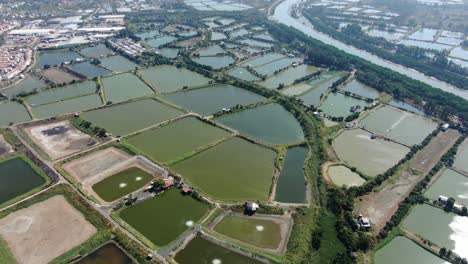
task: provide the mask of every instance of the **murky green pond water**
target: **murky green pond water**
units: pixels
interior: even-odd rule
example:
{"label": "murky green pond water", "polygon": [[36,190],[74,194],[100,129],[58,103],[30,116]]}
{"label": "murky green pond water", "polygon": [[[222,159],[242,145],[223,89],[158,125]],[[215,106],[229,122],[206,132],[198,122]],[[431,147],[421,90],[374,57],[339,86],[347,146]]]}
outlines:
{"label": "murky green pond water", "polygon": [[[173,118],[182,114],[182,112],[178,110],[165,105],[153,99],[145,99],[137,101],[105,108],[88,112],[84,114],[84,118],[96,125],[104,128],[115,135],[125,135]],[[139,118],[134,118],[136,116]]]}
{"label": "murky green pond water", "polygon": [[207,240],[200,237],[195,237],[185,248],[178,252],[174,259],[181,264],[206,264],[211,263],[234,264],[258,264],[262,262],[260,262],[248,257],[239,254],[223,247],[215,244]]}
{"label": "murky green pond water", "polygon": [[125,209],[120,212],[120,217],[127,223],[139,232],[157,246],[163,246],[176,239],[179,235],[192,226],[206,214],[209,208],[207,204],[197,201],[189,196],[185,196],[181,194],[179,189],[171,189],[158,196],[149,199]]}
{"label": "murky green pond water", "polygon": [[374,258],[375,264],[414,264],[418,263],[431,264],[445,264],[446,262],[422,248],[418,245],[412,241],[407,238],[402,236],[398,236],[382,248],[375,253]]}
{"label": "murky green pond water", "polygon": [[103,84],[106,101],[116,102],[125,101],[131,99],[142,97],[153,94],[154,92],[151,88],[134,75],[130,73],[126,73],[118,75],[114,75],[110,77],[104,78],[101,80]]}
{"label": "murky green pond water", "polygon": [[30,165],[20,158],[16,158],[6,161],[0,163],[0,205],[18,196],[26,193],[46,183],[46,180],[38,174],[32,169]]}
{"label": "murky green pond water", "polygon": [[299,142],[304,140],[304,135],[300,125],[293,115],[288,112],[278,104],[268,104],[252,109],[246,110],[229,115],[223,116],[216,120],[224,125],[231,127],[241,132],[267,143],[274,144],[283,144]]}
{"label": "murky green pond water", "polygon": [[121,249],[112,242],[107,244],[106,244],[79,261],[75,264],[132,264],[134,263],[130,257]]}
{"label": "murky green pond water", "polygon": [[247,105],[259,102],[265,100],[265,98],[259,95],[237,87],[225,84],[218,84],[207,88],[185,91],[164,95],[163,98],[186,109],[205,115],[210,115],[216,112],[220,111],[224,108],[231,108],[238,104],[241,105]]}
{"label": "murky green pond water", "polygon": [[280,202],[289,203],[306,203],[306,191],[304,167],[304,162],[307,157],[308,153],[308,149],[304,147],[294,147],[287,150],[284,165],[279,178],[276,188],[276,195],[275,200]]}
{"label": "murky green pond water", "polygon": [[16,102],[7,101],[1,102],[0,100],[0,126],[8,126],[11,122],[14,124],[30,121],[32,119],[31,118],[26,109],[23,105]]}
{"label": "murky green pond water", "polygon": [[156,66],[156,67],[141,69],[139,72],[145,80],[151,84],[155,88],[159,90],[164,93],[177,91],[181,89],[185,86],[190,87],[197,87],[209,84],[210,79],[207,78],[197,73],[188,70],[184,68],[178,68],[174,66],[166,65]]}
{"label": "murky green pond water", "polygon": [[411,211],[402,224],[406,229],[431,241],[441,247],[445,247],[453,251],[463,257],[468,257],[468,234],[466,231],[466,226],[468,226],[468,218],[456,215],[452,213],[448,213],[441,209],[435,208],[426,204],[414,206]]}
{"label": "murky green pond water", "polygon": [[205,123],[193,117],[188,117],[160,128],[145,131],[142,133],[128,139],[127,142],[141,151],[156,161],[161,162],[165,162],[173,160],[208,144],[221,139],[229,135],[227,131],[218,128]]}
{"label": "murky green pond water", "polygon": [[333,166],[329,167],[328,172],[329,176],[334,184],[341,187],[343,185],[347,187],[354,186],[359,186],[365,183],[365,179],[361,178],[359,174],[356,173],[351,171],[348,167],[340,165],[336,166]]}

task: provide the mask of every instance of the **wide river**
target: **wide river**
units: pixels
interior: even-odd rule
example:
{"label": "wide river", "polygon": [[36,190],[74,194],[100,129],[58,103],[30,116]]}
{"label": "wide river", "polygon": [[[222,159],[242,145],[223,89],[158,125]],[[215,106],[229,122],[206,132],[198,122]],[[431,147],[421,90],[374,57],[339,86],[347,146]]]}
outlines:
{"label": "wide river", "polygon": [[432,86],[459,96],[468,100],[468,90],[463,90],[444,82],[425,75],[417,71],[383,59],[370,53],[345,44],[323,33],[316,31],[310,23],[303,17],[297,19],[291,16],[291,10],[295,4],[299,4],[302,0],[285,0],[277,6],[274,13],[270,18],[271,19],[289,26],[291,26],[301,31],[311,37],[333,46],[350,54],[360,57],[377,65],[388,68],[417,80],[418,80]]}

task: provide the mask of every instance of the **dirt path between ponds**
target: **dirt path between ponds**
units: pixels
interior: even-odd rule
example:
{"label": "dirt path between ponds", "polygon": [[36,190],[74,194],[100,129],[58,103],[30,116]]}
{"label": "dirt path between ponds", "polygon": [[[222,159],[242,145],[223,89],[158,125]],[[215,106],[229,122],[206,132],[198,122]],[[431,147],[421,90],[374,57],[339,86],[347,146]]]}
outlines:
{"label": "dirt path between ponds", "polygon": [[438,162],[441,158],[454,144],[460,136],[459,132],[455,130],[448,130],[445,132],[441,132],[424,148],[420,151],[407,163],[402,165],[404,167],[399,173],[399,175],[392,176],[383,183],[379,191],[373,192],[359,198],[356,202],[355,211],[360,212],[366,217],[369,217],[372,224],[373,233],[376,234],[384,227],[386,223],[398,209],[398,204],[406,198],[414,187],[426,176]]}

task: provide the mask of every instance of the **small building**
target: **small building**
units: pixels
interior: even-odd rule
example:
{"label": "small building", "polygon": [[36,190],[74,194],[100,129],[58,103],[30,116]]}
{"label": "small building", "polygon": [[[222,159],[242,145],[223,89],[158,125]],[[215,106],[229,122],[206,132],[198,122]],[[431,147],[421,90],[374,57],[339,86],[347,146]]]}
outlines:
{"label": "small building", "polygon": [[184,184],[182,187],[182,189],[181,189],[184,194],[188,194],[192,191],[190,187],[189,186]]}
{"label": "small building", "polygon": [[442,131],[446,131],[449,127],[449,125],[450,124],[446,123],[442,125],[441,128]]}
{"label": "small building", "polygon": [[369,218],[367,218],[363,217],[362,219],[361,217],[360,223],[361,227],[366,228],[370,228],[371,226],[371,224]]}
{"label": "small building", "polygon": [[247,210],[252,212],[256,212],[259,207],[259,204],[257,203],[251,202],[247,202],[246,204],[246,208]]}
{"label": "small building", "polygon": [[164,186],[162,187],[167,188],[172,187],[174,184],[174,179],[173,177],[169,177],[165,179],[164,180]]}
{"label": "small building", "polygon": [[438,197],[438,201],[443,204],[447,203],[449,198],[445,196],[441,195]]}

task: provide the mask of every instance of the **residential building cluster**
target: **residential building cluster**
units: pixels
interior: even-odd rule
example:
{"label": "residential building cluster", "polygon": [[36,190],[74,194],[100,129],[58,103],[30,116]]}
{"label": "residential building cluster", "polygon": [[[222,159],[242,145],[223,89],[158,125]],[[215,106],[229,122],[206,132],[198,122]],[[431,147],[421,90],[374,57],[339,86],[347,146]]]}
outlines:
{"label": "residential building cluster", "polygon": [[33,51],[29,48],[24,48],[4,47],[0,49],[0,75],[2,76],[2,80],[8,80],[18,75],[31,64]]}

